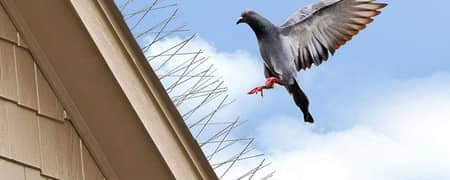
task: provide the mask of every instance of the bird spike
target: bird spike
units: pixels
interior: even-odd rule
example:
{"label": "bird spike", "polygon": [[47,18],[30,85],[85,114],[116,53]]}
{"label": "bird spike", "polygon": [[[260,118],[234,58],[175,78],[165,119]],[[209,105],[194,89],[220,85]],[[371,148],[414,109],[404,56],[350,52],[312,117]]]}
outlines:
{"label": "bird spike", "polygon": [[[246,121],[240,119],[238,114],[232,116],[224,115],[223,110],[235,102],[228,94],[228,89],[221,78],[216,75],[216,71],[209,58],[204,56],[202,50],[189,51],[187,47],[196,37],[186,29],[186,25],[179,25],[177,18],[178,11],[176,4],[170,0],[115,0],[117,5],[151,66],[159,77],[171,99],[178,109],[190,131],[194,136],[217,175],[222,179],[271,179],[275,171],[271,169],[271,163],[264,158],[264,154],[258,151],[254,143],[255,139],[251,137],[242,137],[235,133]],[[173,37],[187,37],[164,47],[161,42]],[[244,12],[252,12],[250,9]]]}

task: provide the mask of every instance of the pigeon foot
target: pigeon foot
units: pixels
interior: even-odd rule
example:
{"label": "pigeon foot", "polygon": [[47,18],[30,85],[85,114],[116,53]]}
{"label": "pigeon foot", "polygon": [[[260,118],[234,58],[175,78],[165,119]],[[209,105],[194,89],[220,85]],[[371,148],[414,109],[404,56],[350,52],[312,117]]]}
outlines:
{"label": "pigeon foot", "polygon": [[248,94],[250,95],[254,94],[258,94],[258,92],[261,92],[261,96],[263,97],[263,91],[264,87],[262,86],[258,86],[260,87],[256,87],[249,91]]}
{"label": "pigeon foot", "polygon": [[274,77],[270,77],[266,79],[265,83],[267,88],[273,88],[275,83],[280,84],[283,82],[278,78]]}
{"label": "pigeon foot", "polygon": [[274,84],[277,83],[277,84],[281,84],[282,82],[281,80],[275,77],[270,77],[266,79],[265,84],[266,85],[262,86],[256,87],[249,91],[248,94],[258,94],[258,92],[261,92],[261,96],[263,96],[263,90],[266,89],[270,89],[274,88]]}

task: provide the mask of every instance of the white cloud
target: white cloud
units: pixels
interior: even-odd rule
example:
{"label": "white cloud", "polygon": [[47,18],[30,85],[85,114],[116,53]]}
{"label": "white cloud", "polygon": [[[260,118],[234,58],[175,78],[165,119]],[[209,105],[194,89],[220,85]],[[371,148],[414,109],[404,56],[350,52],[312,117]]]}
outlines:
{"label": "white cloud", "polygon": [[[219,51],[211,44],[200,37],[197,37],[188,44],[181,52],[195,52],[202,50],[203,52],[201,56],[210,58],[209,62],[205,64],[207,68],[210,64],[214,64],[215,68],[219,71],[219,75],[223,77],[230,89],[230,93],[238,95],[248,91],[248,87],[254,86],[263,83],[264,78],[263,74],[262,63],[257,63],[259,62],[256,57],[245,51],[238,50],[233,52],[227,52]],[[179,37],[175,37],[173,38],[165,39],[152,46],[147,54],[157,54],[163,51],[177,43],[181,42],[183,39]],[[172,61],[170,63],[177,64],[180,62]]]}
{"label": "white cloud", "polygon": [[[257,97],[247,95],[247,92],[254,87],[264,83],[264,78],[262,61],[245,51],[238,50],[233,52],[226,52],[217,50],[214,45],[199,37],[197,37],[187,44],[179,53],[203,51],[199,58],[208,56],[209,60],[198,68],[196,72],[207,69],[211,64],[215,66],[212,68],[218,72],[213,74],[226,82],[224,86],[228,88],[227,94],[230,94],[230,99],[238,99],[240,103],[238,106],[234,105],[223,110],[222,114],[228,114],[232,113],[233,118],[237,115],[242,115],[254,112],[257,108],[263,105],[253,100]],[[165,51],[173,45],[183,41],[185,39],[177,36],[160,41],[151,47],[147,53],[147,55],[154,55]],[[188,56],[175,56],[172,61],[170,61],[160,70],[158,71],[161,75],[177,66],[187,58],[192,57],[192,55]],[[168,57],[157,58],[150,62],[156,67]],[[176,90],[181,91],[193,85],[196,81],[191,81],[180,88]],[[163,83],[168,84],[173,81],[164,80]],[[176,52],[176,48],[166,53]],[[210,110],[215,107],[208,107],[204,108]],[[256,107],[254,108],[241,108],[243,107]]]}
{"label": "white cloud", "polygon": [[[211,44],[199,37],[193,40],[177,53],[188,53],[192,52],[203,51],[199,58],[204,57],[209,57],[208,61],[196,68],[195,72],[201,72],[207,69],[212,64],[217,71],[217,73],[212,74],[225,81],[226,86],[229,90],[226,94],[231,95],[230,99],[238,99],[240,103],[236,103],[220,111],[211,122],[233,121],[236,117],[245,113],[250,114],[254,111],[255,107],[262,106],[255,101],[244,100],[247,98],[260,98],[247,95],[248,90],[258,85],[264,84],[264,78],[262,64],[259,64],[257,58],[244,51],[225,52],[219,51]],[[230,166],[235,155],[239,155],[246,146],[246,141],[235,143],[230,146],[231,141],[222,144],[221,148],[226,147],[225,149],[215,155],[211,160],[213,165],[218,162],[230,161],[228,163],[215,169],[219,177],[227,170],[227,175],[222,179],[235,179],[247,173],[258,166],[260,162],[265,157],[258,157],[245,159],[245,157],[252,157],[262,153],[256,149],[251,151],[243,155],[244,159],[235,163],[232,168],[228,171],[228,167]],[[173,37],[161,41],[153,45],[146,54],[148,56],[159,54],[174,46],[185,39],[178,37]],[[184,56],[176,56],[161,68],[156,71],[159,75],[163,75],[182,64],[193,55],[188,55]],[[189,119],[199,120],[198,118],[209,113],[215,109],[222,99],[219,98],[205,105],[195,113],[194,117]],[[220,126],[208,126],[197,139],[200,143],[209,138],[214,134],[223,130],[228,124]],[[177,87],[174,91],[170,92],[171,95],[184,94],[184,90],[188,89],[197,83],[194,79],[184,84]],[[189,110],[194,106],[198,105],[203,98],[186,101],[183,105],[178,107],[181,112],[185,112]],[[167,59],[167,56],[163,56],[150,61],[155,70]],[[207,155],[215,151],[218,144],[208,144],[202,147],[202,148]],[[177,77],[173,78],[165,78],[162,82],[167,86],[176,81]],[[259,178],[273,171],[268,168],[263,170],[268,172],[255,175],[254,178]],[[245,138],[241,136],[235,138],[236,134],[229,134],[226,139],[230,139]],[[190,129],[195,136],[201,125]],[[174,53],[177,49],[175,48],[165,54]],[[188,120],[187,125],[193,123]],[[221,136],[215,140],[221,140]],[[182,74],[180,72],[175,74]],[[208,82],[214,81],[215,79]]]}
{"label": "white cloud", "polygon": [[268,121],[259,128],[260,135],[257,137],[264,148],[271,153],[271,158],[278,167],[277,178],[282,179],[310,179],[319,180],[323,179],[344,180],[373,180],[382,179],[386,180],[419,179],[450,179],[450,132],[450,85],[444,83],[450,81],[450,73],[439,73],[430,77],[419,79],[403,81],[397,81],[383,95],[373,102],[365,102],[369,105],[356,115],[359,121],[351,128],[343,130],[327,132],[318,132],[313,128],[302,125],[296,118],[278,117]]}
{"label": "white cloud", "polygon": [[[274,112],[272,117],[267,120],[260,120],[260,126],[250,130],[257,129],[257,143],[270,156],[270,160],[277,166],[277,179],[286,180],[306,179],[317,180],[327,179],[340,180],[373,180],[450,179],[450,119],[450,85],[445,82],[450,82],[450,73],[438,73],[432,76],[419,79],[407,80],[388,80],[379,83],[386,87],[384,92],[379,92],[380,88],[374,93],[367,89],[367,95],[377,97],[365,99],[369,101],[348,108],[353,108],[358,111],[349,118],[345,112],[331,122],[339,122],[339,119],[355,119],[351,128],[322,132],[319,127],[311,127],[300,122],[299,117],[287,117],[281,112]],[[260,108],[264,105],[254,97],[245,95],[248,89],[263,82],[262,66],[259,59],[244,51],[228,52],[219,51],[210,43],[198,37],[184,50],[189,51],[205,50],[205,56],[211,57],[210,63],[214,63],[226,82],[232,97],[240,100],[231,107],[225,110],[223,117],[256,113],[256,109]],[[179,42],[180,38],[174,38],[163,41],[154,47],[153,52],[165,49],[175,42]],[[264,104],[269,106],[279,100],[278,98],[265,98]],[[245,166],[239,166],[242,171],[246,170]],[[313,79],[306,80],[313,82],[314,76],[307,76]],[[234,170],[233,175],[241,174]]]}

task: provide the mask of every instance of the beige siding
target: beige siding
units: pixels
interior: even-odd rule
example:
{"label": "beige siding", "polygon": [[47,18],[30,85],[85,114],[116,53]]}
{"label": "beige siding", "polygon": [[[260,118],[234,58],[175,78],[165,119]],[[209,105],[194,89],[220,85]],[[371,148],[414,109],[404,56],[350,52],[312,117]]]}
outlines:
{"label": "beige siding", "polygon": [[35,112],[19,106],[16,106],[11,108],[12,111],[9,111],[7,115],[7,120],[10,126],[10,142],[12,146],[12,157],[13,159],[29,165],[35,167],[40,167],[41,159],[40,160],[39,138],[39,133],[38,126],[37,117]]}
{"label": "beige siding", "polygon": [[53,92],[53,91],[40,70],[38,70],[37,73],[38,96],[38,110],[39,114],[58,120],[63,121],[63,108],[62,106]]}
{"label": "beige siding", "polygon": [[72,125],[69,123],[65,123],[64,138],[66,139],[64,140],[65,144],[63,148],[63,167],[61,173],[62,179],[66,179],[75,180],[82,179],[82,168],[81,145],[81,141]]}
{"label": "beige siding", "polygon": [[68,121],[64,123],[41,116],[39,117],[41,148],[42,152],[42,174],[59,179],[81,179],[82,175],[82,167],[81,163],[82,161],[80,145],[80,140],[72,125]]}
{"label": "beige siding", "polygon": [[6,98],[10,99],[14,101],[17,101],[18,97],[17,92],[17,84],[16,63],[14,57],[14,55],[13,46],[5,41],[0,41],[0,96]]}
{"label": "beige siding", "polygon": [[44,117],[39,117],[40,138],[41,142],[42,158],[42,174],[46,175],[60,179],[61,178],[60,169],[62,166],[62,150],[64,146],[61,132],[64,130],[64,124],[60,123]]}
{"label": "beige siding", "polygon": [[64,109],[45,76],[36,63],[25,42],[18,33],[1,5],[0,8],[0,180],[48,180],[52,179],[77,180],[104,180],[103,176],[96,163],[82,142],[71,122],[64,115]]}
{"label": "beige siding", "polygon": [[42,176],[41,175],[40,171],[35,169],[30,168],[26,167],[28,168],[25,168],[25,179],[28,180],[46,180],[46,178]]}
{"label": "beige siding", "polygon": [[18,164],[5,160],[0,158],[0,168],[1,172],[0,175],[0,179],[5,180],[25,180],[25,171],[24,167]]}
{"label": "beige siding", "polygon": [[10,131],[11,131],[8,125],[8,121],[7,117],[8,111],[10,108],[15,106],[14,104],[0,99],[0,156],[7,157],[11,157],[11,144],[9,136],[10,136]]}
{"label": "beige siding", "polygon": [[20,48],[16,46],[15,49],[15,53],[18,75],[18,86],[19,100],[19,104],[35,110],[37,109],[37,93],[35,64],[30,53],[26,49]]}

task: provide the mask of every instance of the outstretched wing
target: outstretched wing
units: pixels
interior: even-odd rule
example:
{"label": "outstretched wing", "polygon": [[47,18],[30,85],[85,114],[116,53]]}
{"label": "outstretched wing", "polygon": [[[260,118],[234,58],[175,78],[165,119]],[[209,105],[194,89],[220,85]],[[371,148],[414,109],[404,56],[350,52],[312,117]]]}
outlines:
{"label": "outstretched wing", "polygon": [[348,41],[367,25],[374,20],[371,18],[381,13],[378,10],[388,5],[383,3],[376,3],[371,0],[322,0],[318,3],[314,4],[305,7],[299,10],[288,19],[286,23],[281,26],[282,35],[286,38],[292,51],[297,69],[298,70],[310,68],[312,64],[319,65],[328,59],[330,53],[333,55],[337,49]]}

